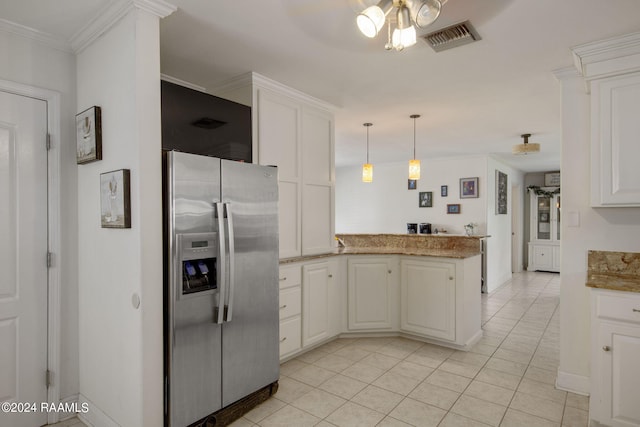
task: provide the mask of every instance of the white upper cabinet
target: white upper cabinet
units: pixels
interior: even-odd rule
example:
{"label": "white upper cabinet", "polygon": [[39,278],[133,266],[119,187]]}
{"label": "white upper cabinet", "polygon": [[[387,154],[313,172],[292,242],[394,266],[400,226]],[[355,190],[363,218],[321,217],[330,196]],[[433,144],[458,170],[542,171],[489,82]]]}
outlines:
{"label": "white upper cabinet", "polygon": [[637,140],[640,130],[640,53],[640,32],[624,36],[583,45],[572,49],[576,66],[583,76],[591,93],[591,207],[640,207],[640,169],[637,165],[640,154],[640,145]]}
{"label": "white upper cabinet", "polygon": [[640,206],[640,170],[638,163],[640,156],[640,145],[637,140],[640,133],[640,72],[631,74],[592,81],[591,103],[592,107],[592,166],[592,206]]}
{"label": "white upper cabinet", "polygon": [[215,94],[221,97],[244,103],[251,101],[253,120],[253,151],[255,163],[278,166],[279,192],[280,258],[290,258],[305,255],[321,254],[331,252],[334,247],[334,188],[335,184],[334,147],[334,119],[332,106],[296,90],[254,73],[250,73],[232,80],[214,90]]}

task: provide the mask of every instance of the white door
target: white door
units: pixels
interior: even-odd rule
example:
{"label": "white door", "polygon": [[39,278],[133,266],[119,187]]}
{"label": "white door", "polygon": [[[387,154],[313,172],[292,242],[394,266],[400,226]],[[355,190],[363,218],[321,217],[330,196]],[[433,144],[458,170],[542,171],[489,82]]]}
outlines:
{"label": "white door", "polygon": [[329,337],[329,277],[331,273],[327,262],[303,266],[303,273],[302,294],[303,304],[303,322],[302,326],[303,330],[302,343],[303,347],[310,345],[323,340]]}
{"label": "white door", "polygon": [[387,329],[392,328],[392,310],[391,305],[392,301],[391,266],[391,257],[377,258],[362,257],[358,256],[348,259],[348,330]]}
{"label": "white door", "polygon": [[45,378],[47,366],[47,290],[48,286],[46,260],[47,244],[47,154],[45,145],[47,130],[46,102],[0,91],[0,402],[25,403],[37,403],[37,411],[26,413],[8,413],[0,410],[0,426],[31,427],[47,424],[47,413],[40,412],[40,402],[47,402]]}

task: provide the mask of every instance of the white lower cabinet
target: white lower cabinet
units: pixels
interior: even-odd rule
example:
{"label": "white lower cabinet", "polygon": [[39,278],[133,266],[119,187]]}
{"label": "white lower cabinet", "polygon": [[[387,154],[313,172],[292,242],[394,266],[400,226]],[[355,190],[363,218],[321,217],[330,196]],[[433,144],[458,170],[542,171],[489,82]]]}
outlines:
{"label": "white lower cabinet", "polygon": [[400,263],[401,288],[401,315],[400,326],[401,330],[451,341],[455,341],[456,335],[456,297],[455,264],[411,259],[402,259]]}
{"label": "white lower cabinet", "polygon": [[620,427],[640,426],[640,294],[627,292],[592,290],[592,374],[590,412],[591,419],[607,426]]}
{"label": "white lower cabinet", "polygon": [[529,254],[528,271],[543,271],[560,272],[560,248],[559,244],[529,243]]}
{"label": "white lower cabinet", "polygon": [[379,329],[383,330],[392,328],[393,324],[394,305],[397,305],[395,295],[397,289],[395,276],[397,277],[394,258],[385,256],[375,257],[356,256],[348,258],[348,279],[347,283],[348,291],[348,330],[366,330]]}
{"label": "white lower cabinet", "polygon": [[293,354],[301,349],[301,277],[301,267],[298,265],[294,266],[281,266],[279,274],[280,286],[279,302],[280,328],[280,358],[286,357]]}
{"label": "white lower cabinet", "polygon": [[306,347],[328,339],[338,334],[333,319],[337,316],[339,303],[336,299],[337,275],[337,260],[310,263],[303,265],[302,296],[302,346]]}

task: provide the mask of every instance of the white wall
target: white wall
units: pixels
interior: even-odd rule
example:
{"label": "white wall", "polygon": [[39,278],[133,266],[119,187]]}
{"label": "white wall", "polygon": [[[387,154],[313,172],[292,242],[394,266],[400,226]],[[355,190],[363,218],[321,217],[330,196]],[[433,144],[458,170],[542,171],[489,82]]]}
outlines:
{"label": "white wall", "polygon": [[[90,411],[83,416],[93,425],[158,426],[163,424],[162,269],[160,79],[159,52],[159,23],[157,17],[138,9],[133,9],[77,56],[78,111],[98,104],[102,109],[103,143],[103,160],[78,167],[79,267],[80,400],[90,402]],[[99,182],[101,173],[124,168],[131,170],[131,229],[105,229],[100,226]],[[137,310],[132,304],[132,295],[140,295],[141,305]]]}
{"label": "white wall", "polygon": [[[590,359],[590,292],[585,286],[587,266],[587,250],[600,250],[640,252],[640,208],[601,208],[595,209],[590,207],[590,103],[583,80],[575,76],[563,76],[562,81],[562,213],[561,272],[560,317],[561,336],[560,345],[560,363],[557,382],[559,387],[584,393],[589,393]],[[579,227],[568,227],[564,218],[571,213],[579,214]]]}
{"label": "white wall", "polygon": [[56,142],[61,151],[59,168],[60,174],[60,253],[56,254],[57,268],[61,269],[60,296],[61,311],[60,362],[60,373],[53,373],[59,382],[61,399],[72,398],[78,393],[78,340],[77,229],[77,195],[76,191],[77,171],[75,160],[75,59],[73,54],[49,47],[27,38],[0,31],[0,79],[48,89],[60,93],[61,104],[60,119],[61,140]]}
{"label": "white wall", "polygon": [[[522,172],[507,165],[489,156],[487,175],[487,232],[491,237],[487,239],[487,291],[491,292],[512,278],[512,266],[511,257],[506,254],[512,254],[512,212],[513,200],[511,191],[514,186],[520,189],[518,196],[518,205],[522,207],[524,199],[524,192],[523,188],[524,176]],[[495,210],[496,196],[496,169],[508,175],[508,186],[507,199],[508,203],[506,215],[497,215]],[[523,225],[523,212],[520,208],[518,226],[516,233],[518,237],[517,247],[522,247],[518,243],[522,241]],[[518,263],[522,266],[522,251],[517,250]]]}
{"label": "white wall", "polygon": [[[363,183],[361,179],[361,165],[336,168],[336,233],[406,233],[406,223],[432,223],[432,228],[445,229],[451,234],[464,234],[464,224],[472,222],[479,223],[478,233],[484,233],[486,229],[486,198],[487,184],[486,180],[487,162],[485,157],[469,157],[471,158],[453,159],[421,160],[421,178],[418,182],[416,190],[407,190],[408,162],[374,164],[373,183]],[[459,199],[459,178],[479,177],[479,198]],[[421,208],[418,204],[419,191],[433,191],[433,208]],[[461,204],[461,214],[446,214],[447,204]],[[440,197],[440,185],[448,185],[448,197]]]}

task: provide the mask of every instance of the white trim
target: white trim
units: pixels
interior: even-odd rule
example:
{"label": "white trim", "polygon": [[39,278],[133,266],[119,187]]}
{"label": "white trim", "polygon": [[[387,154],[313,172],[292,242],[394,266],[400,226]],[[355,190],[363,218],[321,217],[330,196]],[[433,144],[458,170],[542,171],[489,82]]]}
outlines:
{"label": "white trim", "polygon": [[164,74],[160,74],[161,80],[176,84],[191,89],[205,93],[207,93],[207,92],[206,88],[186,81],[180,79],[175,77]]}
{"label": "white trim", "polygon": [[[60,391],[60,305],[61,261],[62,256],[60,242],[60,163],[61,159],[60,148],[60,93],[53,91],[4,80],[0,80],[0,90],[19,95],[44,100],[47,104],[47,128],[51,138],[51,148],[47,156],[48,170],[48,246],[50,252],[54,255],[52,265],[48,272],[49,291],[48,302],[48,336],[47,340],[48,354],[47,366],[53,375],[53,381],[47,392],[47,399],[49,403],[55,403],[59,401]],[[58,419],[58,414],[54,412],[48,412],[48,423],[55,423]]]}
{"label": "white trim", "polygon": [[78,413],[78,418],[90,427],[96,426],[105,427],[122,427],[82,394],[79,394],[78,399],[79,407],[83,407],[84,404],[88,405],[88,411],[84,413]]}
{"label": "white trim", "polygon": [[589,396],[590,392],[590,378],[588,377],[564,372],[558,369],[557,373],[556,384],[556,388],[562,390],[582,395]]}
{"label": "white trim", "polygon": [[60,37],[25,26],[4,19],[0,19],[0,31],[16,35],[33,40],[49,47],[68,53],[73,53],[71,46],[67,41]]}
{"label": "white trim", "polygon": [[[75,406],[76,408],[80,408],[80,404],[78,403],[79,395],[75,394],[60,400],[60,403],[67,407],[71,405]],[[76,412],[59,412],[58,415],[58,423],[63,421],[77,416],[79,414]]]}
{"label": "white trim", "polygon": [[295,89],[259,74],[254,72],[249,72],[230,79],[214,87],[210,93],[223,93],[231,90],[235,90],[249,86],[256,86],[264,89],[268,89],[307,103],[315,107],[332,113],[339,109],[339,107]]}
{"label": "white trim", "polygon": [[75,53],[79,53],[112,27],[131,10],[135,8],[141,9],[163,18],[176,11],[177,7],[161,0],[119,0],[112,2],[108,2],[106,6],[96,14],[97,15],[72,36],[70,40],[71,46]]}

